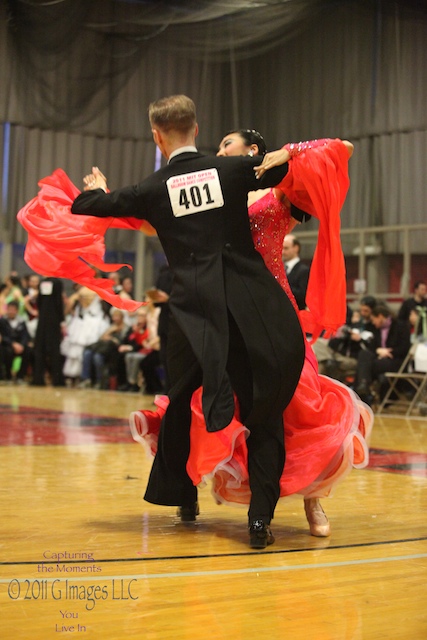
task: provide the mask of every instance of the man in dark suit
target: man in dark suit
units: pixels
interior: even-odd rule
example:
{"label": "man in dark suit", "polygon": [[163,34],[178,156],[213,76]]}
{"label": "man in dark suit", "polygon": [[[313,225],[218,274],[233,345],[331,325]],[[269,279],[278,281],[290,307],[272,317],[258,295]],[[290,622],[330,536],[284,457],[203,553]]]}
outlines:
{"label": "man in dark suit", "polygon": [[393,318],[390,310],[385,304],[379,304],[372,310],[371,322],[374,327],[373,337],[367,344],[367,348],[360,351],[357,362],[356,381],[356,391],[365,402],[370,403],[372,397],[371,386],[374,381],[378,381],[380,398],[383,398],[388,387],[388,382],[384,375],[387,372],[394,372],[398,371],[410,348],[410,333],[409,324],[400,320]]}
{"label": "man in dark suit", "polygon": [[300,260],[300,243],[294,235],[289,234],[285,236],[282,251],[282,259],[284,263],[287,277],[290,287],[297,303],[299,309],[302,310],[306,308],[306,294],[309,276],[309,267]]}
{"label": "man in dark suit", "polygon": [[[6,312],[0,319],[0,379],[5,376],[6,380],[11,380],[16,373],[16,383],[23,383],[25,378],[32,353],[32,347],[31,338],[27,329],[25,321],[19,315],[19,304],[17,300],[12,300],[7,303]],[[18,370],[12,371],[15,359]]]}
{"label": "man in dark suit", "polygon": [[234,392],[238,398],[241,421],[251,430],[248,440],[248,464],[252,496],[248,514],[250,543],[253,548],[262,548],[274,541],[269,527],[279,495],[279,481],[284,465],[283,411],[292,397],[302,369],[304,354],[303,335],[295,312],[290,302],[254,247],[248,221],[247,192],[277,185],[287,172],[287,163],[267,171],[258,179],[255,170],[262,158],[244,157],[205,157],[196,150],[195,141],[198,130],[194,103],[185,96],[172,96],[150,104],[149,115],[154,141],[169,163],[137,185],[106,193],[106,180],[97,168],[84,179],[86,190],[73,202],[72,213],[101,216],[135,217],[147,220],[156,230],[173,274],[173,283],[169,301],[172,318],[168,338],[168,372],[170,377],[169,406],[162,423],[157,452],[152,468],[145,497],[147,501],[157,504],[181,506],[181,519],[194,519],[197,514],[197,491],[185,470],[189,452],[190,408],[191,397],[196,387],[203,386],[203,409],[208,431],[220,430],[229,424],[235,412]]}

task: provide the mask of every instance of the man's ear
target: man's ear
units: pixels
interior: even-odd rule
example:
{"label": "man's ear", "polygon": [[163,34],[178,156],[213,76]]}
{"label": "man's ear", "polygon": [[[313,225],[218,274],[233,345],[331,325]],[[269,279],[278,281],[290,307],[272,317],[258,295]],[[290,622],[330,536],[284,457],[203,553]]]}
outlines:
{"label": "man's ear", "polygon": [[155,144],[159,146],[159,145],[161,142],[161,136],[160,132],[156,129],[152,129],[153,141],[154,139]]}
{"label": "man's ear", "polygon": [[198,122],[197,124],[196,122],[194,136],[196,138],[199,132]]}

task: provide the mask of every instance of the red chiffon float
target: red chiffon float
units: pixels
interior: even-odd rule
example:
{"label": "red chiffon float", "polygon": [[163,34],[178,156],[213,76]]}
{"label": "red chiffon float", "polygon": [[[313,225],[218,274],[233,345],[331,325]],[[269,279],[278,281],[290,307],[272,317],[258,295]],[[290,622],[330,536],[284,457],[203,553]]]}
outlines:
{"label": "red chiffon float", "polygon": [[107,278],[97,278],[93,267],[105,272],[112,272],[129,265],[117,264],[108,264],[104,263],[105,245],[104,236],[109,228],[124,228],[144,231],[149,235],[154,235],[155,231],[149,223],[135,218],[97,218],[89,216],[75,216],[71,214],[71,204],[80,192],[62,169],[58,169],[38,183],[40,188],[38,195],[23,207],[17,215],[19,221],[28,233],[28,238],[24,258],[28,265],[36,272],[44,276],[66,278],[90,288],[115,307],[133,311],[143,304],[132,300],[125,300],[113,292],[114,281]]}

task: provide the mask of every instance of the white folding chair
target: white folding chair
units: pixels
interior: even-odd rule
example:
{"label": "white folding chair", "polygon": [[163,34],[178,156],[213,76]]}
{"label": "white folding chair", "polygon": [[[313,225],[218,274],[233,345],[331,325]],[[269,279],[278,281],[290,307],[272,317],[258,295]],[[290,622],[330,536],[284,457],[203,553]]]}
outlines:
{"label": "white folding chair", "polygon": [[[397,372],[388,372],[384,374],[389,381],[390,385],[378,409],[378,413],[381,413],[386,406],[394,405],[406,409],[405,415],[408,417],[417,406],[427,388],[427,366],[425,371],[416,370],[416,360],[419,368],[424,368],[424,364],[418,364],[418,360],[416,357],[417,348],[424,349],[426,344],[420,343],[412,345],[400,368]],[[399,381],[406,381],[406,389],[399,388]]]}

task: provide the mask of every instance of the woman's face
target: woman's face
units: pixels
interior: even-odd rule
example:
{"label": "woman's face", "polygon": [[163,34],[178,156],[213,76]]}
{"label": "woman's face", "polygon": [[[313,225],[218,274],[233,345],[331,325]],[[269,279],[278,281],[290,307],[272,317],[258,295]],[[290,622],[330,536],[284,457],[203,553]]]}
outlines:
{"label": "woman's face", "polygon": [[120,325],[123,321],[123,314],[120,310],[116,310],[112,313],[111,317],[112,321],[113,324]]}
{"label": "woman's face", "polygon": [[145,326],[147,322],[147,313],[145,309],[143,310],[139,310],[137,313],[137,321],[138,325],[143,326]]}
{"label": "woman's face", "polygon": [[220,144],[218,149],[217,156],[235,156],[248,155],[252,151],[254,156],[258,153],[258,149],[257,145],[246,145],[242,137],[237,133],[231,133],[224,137]]}

